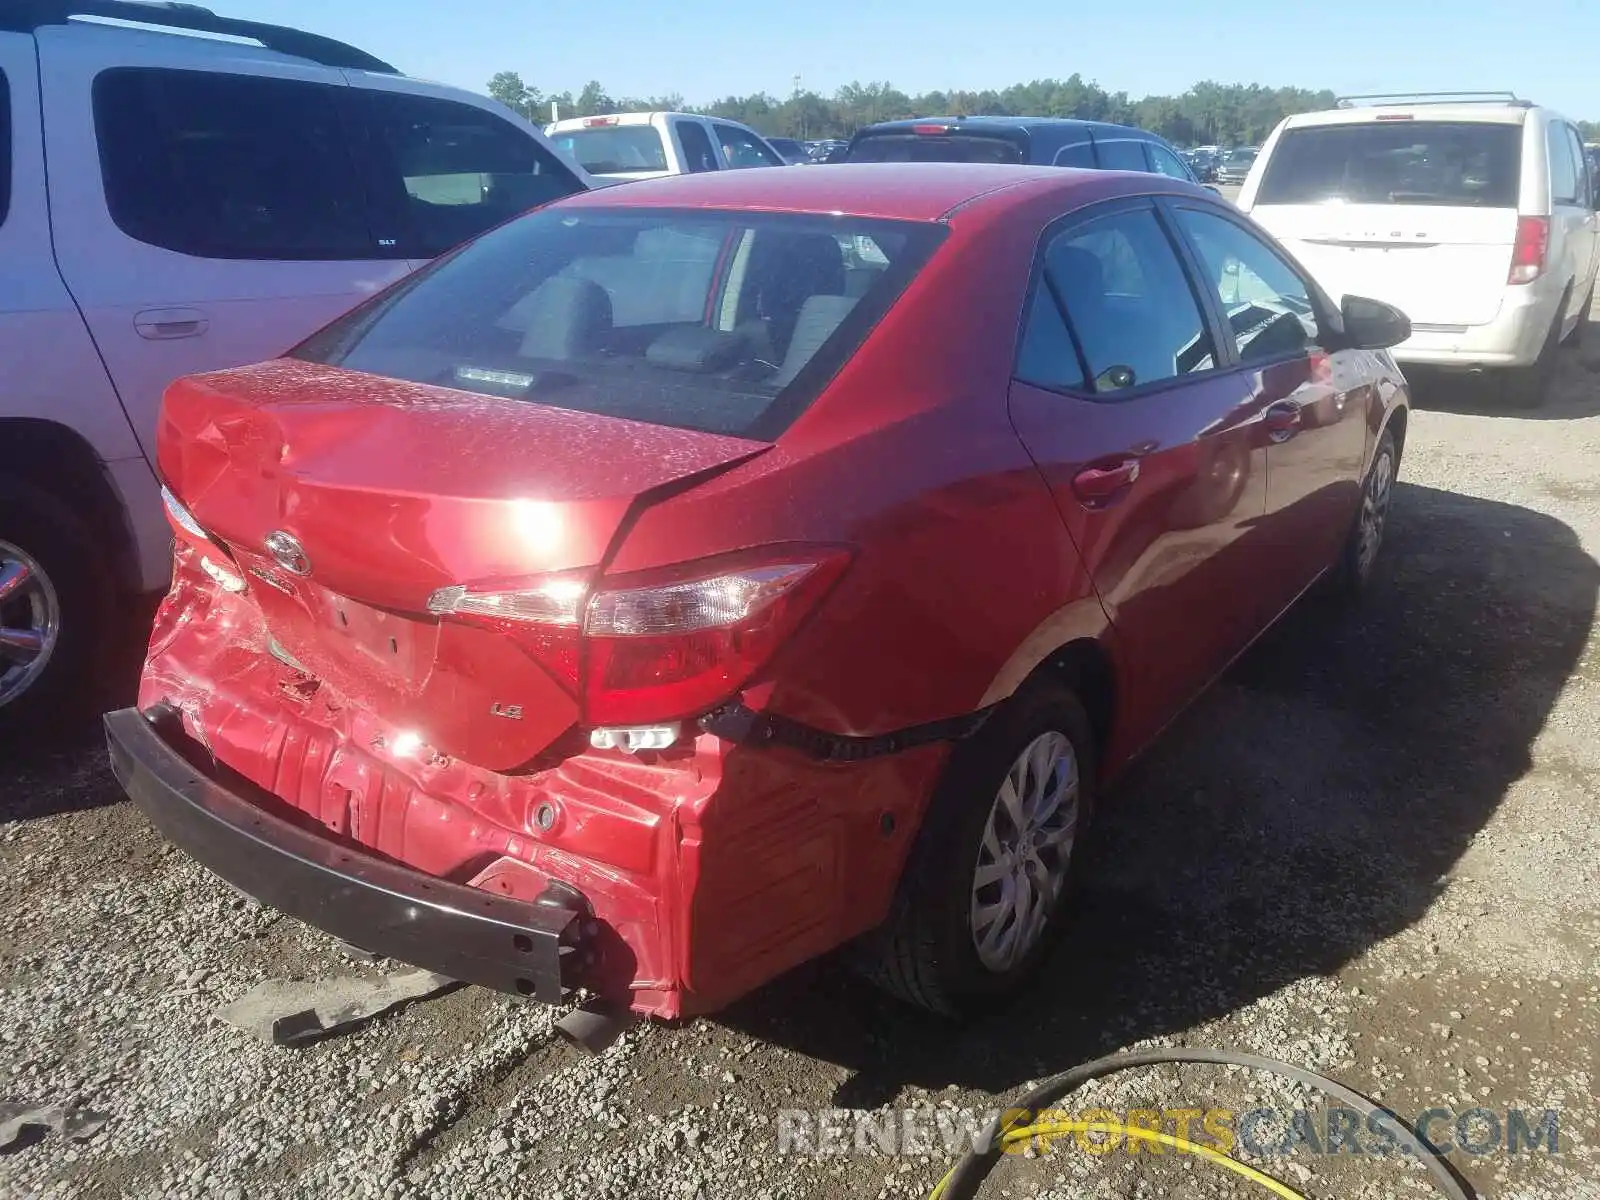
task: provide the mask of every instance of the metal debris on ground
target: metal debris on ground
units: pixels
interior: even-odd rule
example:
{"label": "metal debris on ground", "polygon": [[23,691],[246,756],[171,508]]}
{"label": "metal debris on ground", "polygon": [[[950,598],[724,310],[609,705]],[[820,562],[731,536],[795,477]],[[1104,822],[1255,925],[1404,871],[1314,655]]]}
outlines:
{"label": "metal debris on ground", "polygon": [[103,1127],[108,1119],[106,1115],[74,1105],[47,1105],[20,1103],[0,1103],[0,1152],[14,1146],[27,1128],[43,1128],[75,1141],[88,1140]]}
{"label": "metal debris on ground", "polygon": [[302,1045],[367,1021],[404,1004],[428,998],[461,985],[447,976],[419,969],[374,979],[347,975],[317,980],[268,980],[256,985],[248,993],[217,1010],[216,1015],[223,1021],[268,1042],[283,1046]]}

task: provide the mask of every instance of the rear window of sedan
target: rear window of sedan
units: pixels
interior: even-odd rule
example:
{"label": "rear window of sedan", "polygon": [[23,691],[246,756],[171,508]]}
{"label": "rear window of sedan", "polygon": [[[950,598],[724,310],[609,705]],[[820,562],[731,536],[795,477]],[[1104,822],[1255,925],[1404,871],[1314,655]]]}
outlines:
{"label": "rear window of sedan", "polygon": [[1505,123],[1396,120],[1286,129],[1269,160],[1256,197],[1259,205],[1315,204],[1329,201],[1389,205],[1439,205],[1507,208],[1517,204],[1521,167],[1522,127]]}
{"label": "rear window of sedan", "polygon": [[943,235],[943,225],[830,216],[642,209],[577,211],[552,207],[517,219],[434,264],[315,335],[291,353],[294,357],[386,377],[471,391],[688,429],[758,438],[775,437],[830,380],[929,257]]}

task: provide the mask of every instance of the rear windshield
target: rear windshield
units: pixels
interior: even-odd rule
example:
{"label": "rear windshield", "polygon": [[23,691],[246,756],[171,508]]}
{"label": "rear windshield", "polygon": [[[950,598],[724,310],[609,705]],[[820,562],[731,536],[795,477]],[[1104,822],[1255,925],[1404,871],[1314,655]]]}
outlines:
{"label": "rear windshield", "polygon": [[1257,197],[1257,204],[1312,204],[1331,200],[1365,204],[1460,206],[1514,208],[1517,203],[1521,164],[1522,129],[1519,125],[1459,122],[1393,121],[1287,129],[1269,160]]}
{"label": "rear windshield", "polygon": [[777,435],[821,389],[902,291],[942,237],[943,227],[929,223],[715,211],[564,209],[552,206],[503,225],[336,322],[293,351],[293,357],[389,377],[677,427],[766,439]]}
{"label": "rear windshield", "polygon": [[604,127],[557,132],[549,136],[554,144],[592,174],[616,174],[638,172],[665,171],[669,169],[661,134],[655,127],[646,125]]}
{"label": "rear windshield", "polygon": [[853,162],[932,162],[1021,163],[1025,161],[1024,149],[1019,142],[1005,137],[974,134],[959,135],[892,133],[863,136],[852,144],[842,161]]}

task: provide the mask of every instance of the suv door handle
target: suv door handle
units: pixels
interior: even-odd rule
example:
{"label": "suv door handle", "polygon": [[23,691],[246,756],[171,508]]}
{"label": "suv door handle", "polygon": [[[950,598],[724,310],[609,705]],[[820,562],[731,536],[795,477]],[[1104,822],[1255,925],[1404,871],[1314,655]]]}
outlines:
{"label": "suv door handle", "polygon": [[164,340],[197,336],[205,333],[209,325],[208,320],[200,310],[189,308],[145,309],[134,316],[135,331],[142,337],[149,340]]}
{"label": "suv door handle", "polygon": [[1136,457],[1124,456],[1099,461],[1083,468],[1073,477],[1072,486],[1075,495],[1087,507],[1096,508],[1104,507],[1118,499],[1140,476],[1140,464]]}

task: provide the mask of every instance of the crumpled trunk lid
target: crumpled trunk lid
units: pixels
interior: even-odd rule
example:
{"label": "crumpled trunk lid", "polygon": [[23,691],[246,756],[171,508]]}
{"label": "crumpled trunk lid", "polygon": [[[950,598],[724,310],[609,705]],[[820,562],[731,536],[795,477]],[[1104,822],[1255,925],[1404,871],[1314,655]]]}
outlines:
{"label": "crumpled trunk lid", "polygon": [[[428,613],[428,597],[448,586],[507,591],[550,572],[586,572],[600,565],[637,509],[763,451],[768,444],[392,380],[283,359],[265,365],[181,380],[166,394],[158,440],[158,465],[169,487],[206,530],[233,554],[272,635],[268,650],[416,737],[426,749],[500,770],[524,764],[573,725],[579,708],[565,686],[497,631],[444,622]],[[275,534],[288,535],[303,553],[303,563],[268,548]]]}

